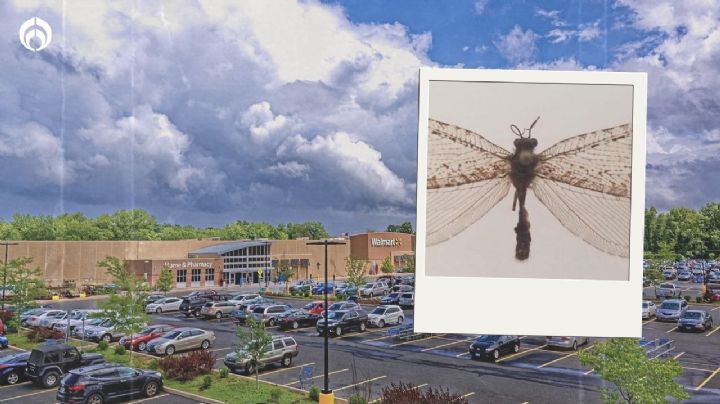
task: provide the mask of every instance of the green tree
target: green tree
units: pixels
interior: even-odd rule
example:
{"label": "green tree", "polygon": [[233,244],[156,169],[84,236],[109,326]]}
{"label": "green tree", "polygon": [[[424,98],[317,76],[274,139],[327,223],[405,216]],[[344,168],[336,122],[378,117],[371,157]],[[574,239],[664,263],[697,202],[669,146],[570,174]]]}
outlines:
{"label": "green tree", "polygon": [[287,233],[289,239],[296,239],[304,237],[314,240],[324,239],[329,237],[329,235],[322,223],[318,222],[310,221],[308,222],[294,224],[290,223],[285,226],[285,230]]}
{"label": "green tree", "polygon": [[590,349],[585,349],[577,354],[582,364],[591,368],[606,381],[615,385],[616,390],[602,388],[601,395],[603,402],[607,403],[650,404],[656,404],[666,403],[669,396],[681,401],[690,398],[689,394],[673,379],[682,375],[682,367],[675,359],[648,358],[644,348],[638,345],[637,340],[626,338],[617,338],[597,343]]}
{"label": "green tree", "polygon": [[33,216],[26,214],[16,214],[13,218],[12,224],[20,235],[20,239],[25,240],[55,240],[56,238],[54,226],[54,218],[51,216]]}
{"label": "green tree", "polygon": [[[20,257],[10,261],[4,269],[7,274],[7,284],[14,293],[12,300],[17,306],[17,312],[21,313],[32,305],[35,300],[46,293],[42,279],[43,273],[41,269],[37,267],[31,268],[32,258],[26,257]],[[20,327],[17,327],[19,333]]]}
{"label": "green tree", "polygon": [[174,284],[174,276],[172,271],[167,267],[163,267],[163,268],[159,276],[155,285],[155,289],[162,292],[166,294],[173,288]]}
{"label": "green tree", "polygon": [[366,263],[365,261],[358,258],[352,256],[348,256],[345,260],[345,267],[347,279],[347,283],[348,283],[354,286],[359,290],[361,286],[366,283],[366,273],[365,269]]}
{"label": "green tree", "polygon": [[256,321],[253,316],[247,316],[247,327],[238,326],[236,333],[239,339],[238,348],[236,351],[239,358],[249,359],[251,373],[255,373],[256,383],[256,389],[259,385],[259,366],[257,365],[260,361],[270,350],[268,345],[272,343],[272,335],[266,332],[265,327],[265,323],[261,321]]}
{"label": "green tree", "polygon": [[409,272],[414,273],[415,271],[416,264],[416,260],[414,255],[409,255],[411,256],[406,256],[404,260],[404,265],[403,272]]}
{"label": "green tree", "polygon": [[381,264],[381,271],[384,273],[393,273],[395,270],[393,263],[390,256],[386,256],[383,260]]}
{"label": "green tree", "polygon": [[414,234],[414,232],[413,227],[411,222],[403,222],[402,224],[398,225],[392,224],[387,226],[387,227],[386,231],[391,232],[396,232],[403,233]]}
{"label": "green tree", "polygon": [[132,210],[123,210],[117,211],[109,215],[101,215],[96,220],[97,226],[100,234],[108,240],[159,240],[158,232],[159,227],[155,218],[143,209],[134,209]]}
{"label": "green tree", "polygon": [[[147,321],[144,306],[147,288],[147,283],[142,279],[129,272],[127,262],[116,257],[107,256],[104,260],[99,262],[98,266],[105,269],[107,273],[112,277],[115,284],[119,286],[121,293],[112,290],[108,299],[97,303],[102,313],[98,313],[93,317],[105,317],[111,320],[117,332],[129,336],[137,333],[143,329]],[[132,365],[132,350],[130,350],[130,362]]]}

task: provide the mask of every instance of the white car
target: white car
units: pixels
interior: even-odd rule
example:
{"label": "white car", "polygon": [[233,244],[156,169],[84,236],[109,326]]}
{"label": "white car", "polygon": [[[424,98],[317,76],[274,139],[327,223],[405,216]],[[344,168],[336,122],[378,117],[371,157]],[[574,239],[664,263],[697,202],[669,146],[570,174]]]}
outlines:
{"label": "white car", "polygon": [[39,321],[39,326],[43,328],[49,328],[47,329],[53,328],[53,326],[56,322],[67,321],[68,313],[64,311],[62,311],[52,316],[47,316]]}
{"label": "white car", "polygon": [[650,301],[643,301],[642,304],[642,319],[648,319],[656,315],[656,304]]}
{"label": "white car", "polygon": [[252,304],[256,304],[262,302],[262,297],[257,294],[242,294],[234,296],[227,301],[237,306],[248,306]]}
{"label": "white car", "polygon": [[67,318],[60,321],[56,321],[52,324],[52,328],[67,334],[69,325],[70,334],[77,327],[81,327],[84,319],[86,325],[91,321],[91,315],[95,313],[99,313],[103,310],[93,309],[82,309],[80,310],[74,310],[71,314],[69,322]]}
{"label": "white car", "polygon": [[414,305],[414,292],[407,292],[401,294],[399,300],[399,306],[402,307],[413,307]]}
{"label": "white car", "polygon": [[32,327],[39,327],[42,321],[43,320],[49,317],[53,317],[66,312],[62,310],[51,310],[40,314],[31,316],[27,321],[27,326]]}
{"label": "white car", "polygon": [[368,321],[370,325],[382,328],[383,327],[390,324],[401,325],[404,320],[404,312],[398,305],[381,305],[372,310],[368,315]]}
{"label": "white car", "polygon": [[146,313],[159,313],[171,311],[178,311],[183,300],[179,298],[175,297],[167,297],[154,302],[146,306]]}
{"label": "white car", "polygon": [[74,329],[71,330],[71,336],[75,338],[80,339],[84,338],[84,331],[104,324],[110,324],[110,319],[106,318],[88,318],[84,324],[77,325]]}
{"label": "white car", "polygon": [[373,283],[368,283],[360,288],[360,292],[361,296],[367,296],[371,297],[378,296],[383,296],[389,292],[389,288],[387,284],[383,282],[375,282]]}

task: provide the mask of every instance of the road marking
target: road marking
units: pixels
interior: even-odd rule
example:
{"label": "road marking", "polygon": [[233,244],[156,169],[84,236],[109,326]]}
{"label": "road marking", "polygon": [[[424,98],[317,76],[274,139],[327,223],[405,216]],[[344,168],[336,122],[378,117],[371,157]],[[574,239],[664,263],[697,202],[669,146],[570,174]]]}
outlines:
{"label": "road marking", "polygon": [[[576,352],[571,353],[561,357],[537,366],[537,368],[542,368],[549,365],[560,361],[567,358],[577,355],[580,351],[576,351]],[[588,348],[583,349],[583,351],[592,348],[592,346],[586,347]]]}
{"label": "road marking", "polygon": [[521,351],[505,357],[500,358],[495,362],[500,362],[511,359],[512,358],[520,355],[547,347],[547,345],[543,345],[534,348]]}
{"label": "road marking", "polygon": [[458,358],[464,356],[469,355],[469,352],[465,352],[457,355],[455,356],[458,357]]}
{"label": "road marking", "polygon": [[706,337],[711,335],[720,329],[720,326],[717,326],[716,328],[705,335]]}
{"label": "road marking", "polygon": [[335,339],[342,339],[342,338],[358,336],[369,334],[374,334],[384,332],[386,332],[386,330],[382,329],[381,330],[373,331],[356,332],[335,337]]}
{"label": "road marking", "polygon": [[210,352],[216,352],[226,350],[233,350],[236,348],[232,347],[228,347],[226,348],[221,348],[211,349]]}
{"label": "road marking", "polygon": [[667,333],[665,334],[670,333],[674,331],[677,330],[678,327],[676,326],[666,332]]}
{"label": "road marking", "polygon": [[43,390],[41,391],[40,391],[23,395],[11,397],[6,399],[0,400],[0,402],[5,402],[21,398],[38,395],[38,394],[55,393],[55,390]]}
{"label": "road marking", "polygon": [[686,353],[684,352],[680,352],[680,353],[674,356],[673,359],[677,360],[678,358],[684,354]]}
{"label": "road marking", "polygon": [[8,388],[17,386],[22,385],[29,384],[30,382],[31,381],[27,381],[25,382],[17,383],[13,385],[10,385],[0,386],[0,389]]}
{"label": "road marking", "polygon": [[[466,398],[475,394],[475,392],[471,392],[466,394],[465,394],[460,397],[461,398]],[[452,400],[454,401],[458,400],[456,399],[457,400]]]}
{"label": "road marking", "polygon": [[720,367],[719,367],[709,376],[695,389],[696,391],[699,390],[706,384],[716,375],[720,372]]}
{"label": "road marking", "polygon": [[298,365],[290,367],[278,369],[273,371],[264,372],[260,375],[263,376],[268,375],[285,371],[298,368],[309,365],[313,365],[316,363],[312,362],[311,363],[307,363],[302,365]]}
{"label": "road marking", "polygon": [[370,339],[363,342],[368,342],[380,340],[389,338],[393,337],[392,335],[388,335],[386,336],[373,339]]}
{"label": "road marking", "polygon": [[652,318],[654,319],[648,320],[643,322],[643,324],[646,324],[656,321],[656,318]]}
{"label": "road marking", "polygon": [[423,349],[422,348],[421,352],[425,352],[431,350],[447,346],[465,342],[471,341],[475,339],[476,338],[471,338],[463,340],[458,340],[454,342],[447,343],[432,347]]}
{"label": "road marking", "polygon": [[710,312],[720,309],[720,306],[716,307],[710,310]]}
{"label": "road marking", "polygon": [[396,344],[390,345],[390,347],[394,347],[411,343],[419,341],[431,339],[435,338],[437,337],[431,336],[427,337],[425,337],[414,340],[411,340]]}
{"label": "road marking", "polygon": [[163,394],[139,400],[131,401],[128,403],[139,403],[155,399],[163,397],[170,395],[166,393],[164,394]]}
{"label": "road marking", "polygon": [[594,372],[594,369],[590,369],[590,370],[584,373],[584,375],[589,375],[589,374]]}
{"label": "road marking", "polygon": [[684,369],[700,371],[704,372],[711,373],[714,371],[712,370],[699,368],[689,367],[683,366],[682,368]]}
{"label": "road marking", "polygon": [[369,383],[378,380],[388,377],[383,375],[383,376],[376,377],[371,379],[369,379],[353,384],[338,388],[332,389],[335,391],[340,391],[363,384]]}
{"label": "road marking", "polygon": [[[338,371],[329,372],[328,375],[331,375],[343,372],[350,370],[346,368],[347,369],[336,370]],[[286,384],[283,384],[283,386],[289,386],[300,383],[299,379],[298,381],[294,381]],[[319,374],[321,375],[314,376],[306,380],[313,380],[319,378],[324,377],[324,374]]]}

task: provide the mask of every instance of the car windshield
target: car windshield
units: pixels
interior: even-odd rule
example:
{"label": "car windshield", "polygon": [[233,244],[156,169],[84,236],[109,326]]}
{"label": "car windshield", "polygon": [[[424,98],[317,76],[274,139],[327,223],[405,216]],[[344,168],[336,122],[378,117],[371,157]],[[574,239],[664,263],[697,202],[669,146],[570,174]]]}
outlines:
{"label": "car windshield", "polygon": [[368,283],[364,285],[364,288],[372,288],[373,286],[373,284],[372,283]]}
{"label": "car windshield", "polygon": [[383,308],[376,308],[369,314],[383,314],[385,313],[385,309]]}
{"label": "car windshield", "polygon": [[328,319],[334,320],[338,320],[342,319],[345,313],[344,312],[340,312],[334,311],[336,312],[329,312],[328,317]]}
{"label": "car windshield", "polygon": [[167,333],[161,338],[170,339],[174,339],[182,332],[180,331],[171,331]]}
{"label": "car windshield", "polygon": [[687,319],[700,319],[701,317],[701,313],[699,312],[694,312],[688,311],[690,312],[686,312],[682,317],[682,318]]}
{"label": "car windshield", "polygon": [[242,299],[246,296],[242,295],[238,295],[233,297],[229,300],[244,300]]}
{"label": "car windshield", "polygon": [[663,288],[674,288],[674,285],[672,284],[662,284],[658,287]]}
{"label": "car windshield", "polygon": [[648,303],[642,303],[642,308],[647,308],[649,307]]}
{"label": "car windshield", "polygon": [[329,308],[329,310],[334,311],[332,310],[337,310],[341,309],[342,305],[342,303],[334,303],[336,304],[332,304]]}
{"label": "car windshield", "polygon": [[309,310],[314,308],[317,305],[314,303],[309,303],[304,306],[303,305],[303,309]]}
{"label": "car windshield", "polygon": [[393,298],[397,298],[399,295],[399,293],[392,293],[390,294],[386,297]]}
{"label": "car windshield", "polygon": [[499,340],[500,336],[498,335],[485,335],[480,337],[475,341],[478,342],[495,342]]}
{"label": "car windshield", "polygon": [[661,309],[670,310],[675,310],[679,309],[679,303],[673,302],[665,302],[661,305]]}
{"label": "car windshield", "polygon": [[9,363],[16,362],[18,357],[19,357],[24,354],[19,354],[21,355],[8,355],[0,357],[0,364],[4,364]]}
{"label": "car windshield", "polygon": [[106,319],[96,318],[98,319],[93,319],[88,322],[87,321],[87,325],[95,326],[96,325],[100,325]]}

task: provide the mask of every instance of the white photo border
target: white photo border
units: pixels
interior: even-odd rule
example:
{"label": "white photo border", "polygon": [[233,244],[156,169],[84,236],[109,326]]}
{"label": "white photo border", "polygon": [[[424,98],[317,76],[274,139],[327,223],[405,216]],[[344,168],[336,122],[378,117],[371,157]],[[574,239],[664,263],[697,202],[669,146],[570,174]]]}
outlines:
{"label": "white photo border", "polygon": [[[419,76],[416,267],[416,288],[414,314],[414,327],[416,332],[439,333],[517,335],[544,335],[639,338],[642,334],[641,304],[642,300],[642,272],[645,196],[645,166],[647,95],[647,73],[633,73],[582,71],[481,70],[433,68],[420,68]],[[631,214],[630,233],[629,280],[615,281],[597,280],[459,277],[428,276],[425,272],[426,246],[426,217],[429,93],[431,81],[629,85],[633,86]]]}

